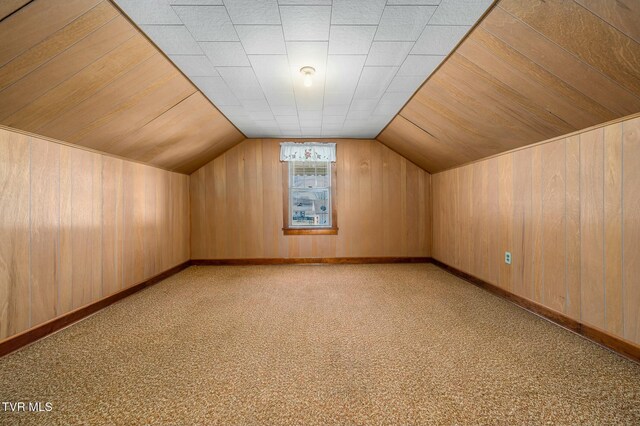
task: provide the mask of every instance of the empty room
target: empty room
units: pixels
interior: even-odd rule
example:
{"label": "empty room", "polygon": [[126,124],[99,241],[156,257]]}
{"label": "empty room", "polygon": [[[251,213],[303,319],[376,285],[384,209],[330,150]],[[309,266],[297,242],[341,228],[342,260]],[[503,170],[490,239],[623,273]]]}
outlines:
{"label": "empty room", "polygon": [[0,0],[0,425],[571,425],[640,425],[640,0]]}

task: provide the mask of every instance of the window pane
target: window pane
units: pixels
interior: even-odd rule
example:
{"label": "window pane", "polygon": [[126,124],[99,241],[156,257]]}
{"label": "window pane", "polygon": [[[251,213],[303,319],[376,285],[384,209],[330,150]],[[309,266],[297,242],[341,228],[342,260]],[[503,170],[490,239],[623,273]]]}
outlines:
{"label": "window pane", "polygon": [[292,225],[297,226],[331,226],[330,219],[329,188],[323,189],[315,189],[311,190],[297,189],[292,189],[291,198]]}
{"label": "window pane", "polygon": [[311,227],[331,227],[331,201],[330,197],[331,175],[331,162],[289,162],[289,180],[290,226]]}
{"label": "window pane", "polygon": [[305,188],[326,187],[330,186],[330,163],[326,162],[290,162],[290,186],[296,188]]}

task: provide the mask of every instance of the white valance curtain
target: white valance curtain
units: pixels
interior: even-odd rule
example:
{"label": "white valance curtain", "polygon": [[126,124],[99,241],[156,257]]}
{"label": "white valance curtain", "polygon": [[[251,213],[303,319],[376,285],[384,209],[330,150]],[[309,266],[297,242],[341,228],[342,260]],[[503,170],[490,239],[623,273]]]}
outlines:
{"label": "white valance curtain", "polygon": [[279,145],[281,145],[280,161],[325,161],[336,162],[336,143],[327,143],[309,142],[305,143],[283,142]]}

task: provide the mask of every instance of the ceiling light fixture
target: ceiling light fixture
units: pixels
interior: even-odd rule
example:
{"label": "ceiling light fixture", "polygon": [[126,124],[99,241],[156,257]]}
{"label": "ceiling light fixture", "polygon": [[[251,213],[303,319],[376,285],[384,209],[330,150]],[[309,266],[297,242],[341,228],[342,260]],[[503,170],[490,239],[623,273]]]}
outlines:
{"label": "ceiling light fixture", "polygon": [[311,87],[312,85],[312,77],[315,73],[315,69],[314,68],[309,66],[305,66],[300,69],[300,71],[303,75],[303,83],[305,87]]}

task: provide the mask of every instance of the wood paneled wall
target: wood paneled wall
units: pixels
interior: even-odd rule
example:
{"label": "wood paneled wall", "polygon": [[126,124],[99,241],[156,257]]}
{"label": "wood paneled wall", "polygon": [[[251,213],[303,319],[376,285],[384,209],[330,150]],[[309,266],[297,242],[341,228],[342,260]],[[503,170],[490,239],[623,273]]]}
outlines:
{"label": "wood paneled wall", "polygon": [[[640,344],[640,116],[627,120],[432,175],[433,209],[433,257],[472,275],[587,324]],[[504,251],[510,251],[513,257],[511,266],[504,263]]]}
{"label": "wood paneled wall", "polygon": [[189,176],[162,170],[7,130],[0,128],[0,340],[9,337],[143,281],[189,259]]}
{"label": "wood paneled wall", "polygon": [[430,228],[429,222],[430,174],[374,140],[334,140],[337,144],[337,195],[338,235],[283,235],[283,166],[279,160],[280,140],[269,139],[245,141],[192,174],[190,181],[191,186],[192,232],[191,247],[193,259],[262,258],[406,256],[429,256]]}
{"label": "wood paneled wall", "polygon": [[500,0],[497,4],[420,89],[377,139],[432,173],[626,116],[640,111],[640,43],[639,34],[640,8],[638,0]]}
{"label": "wood paneled wall", "polygon": [[12,0],[0,8],[0,16],[19,10],[0,21],[0,124],[184,173],[190,173],[242,140],[243,136],[159,50],[107,0],[35,0],[28,2]]}

